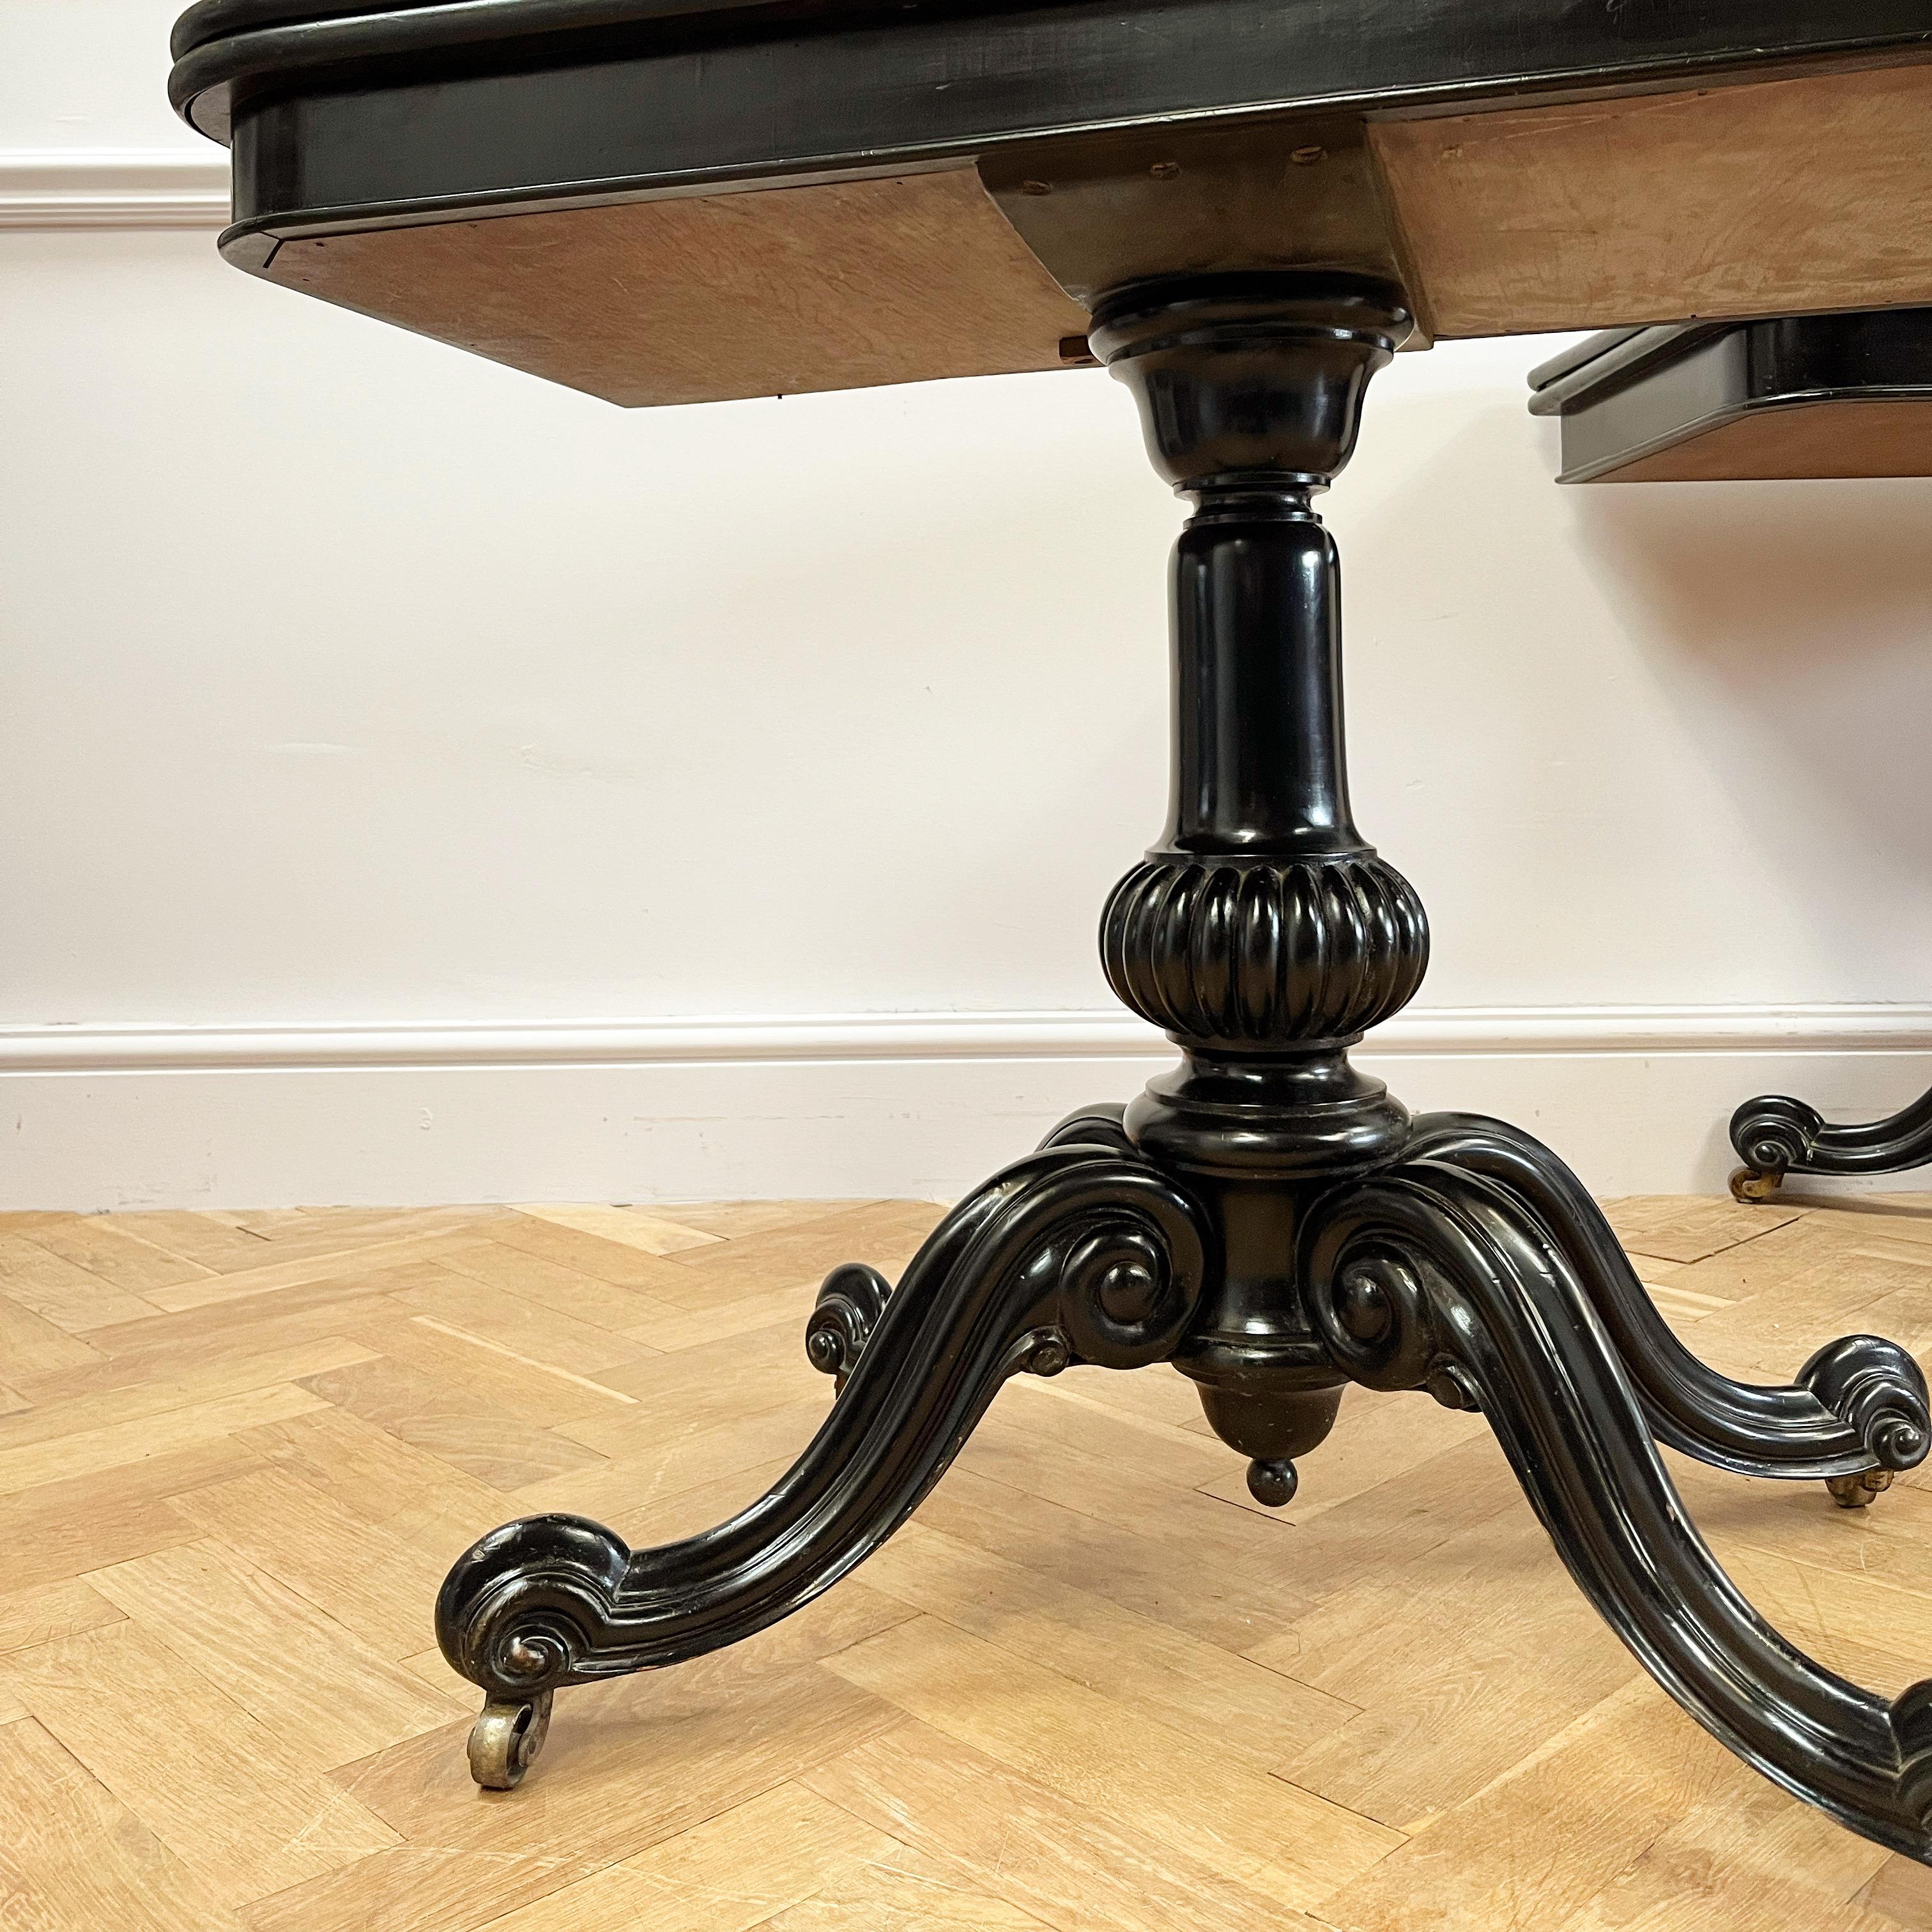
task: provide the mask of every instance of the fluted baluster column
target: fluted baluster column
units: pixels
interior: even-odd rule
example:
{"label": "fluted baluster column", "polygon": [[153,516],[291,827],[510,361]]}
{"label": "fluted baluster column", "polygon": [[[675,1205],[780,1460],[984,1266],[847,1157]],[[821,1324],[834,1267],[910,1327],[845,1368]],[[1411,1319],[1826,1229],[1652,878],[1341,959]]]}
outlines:
{"label": "fluted baluster column", "polygon": [[1130,1107],[1126,1127],[1136,1142],[1215,1198],[1225,1240],[1224,1280],[1181,1359],[1222,1436],[1253,1460],[1256,1493],[1277,1502],[1292,1490],[1292,1459],[1326,1433],[1340,1389],[1304,1313],[1292,1264],[1300,1208],[1319,1186],[1393,1156],[1407,1134],[1408,1114],[1382,1085],[1349,1066],[1347,1047],[1413,997],[1427,964],[1427,922],[1414,888],[1364,839],[1352,816],[1343,733],[1338,554],[1311,502],[1352,453],[1367,383],[1408,331],[1411,320],[1392,290],[1351,278],[1258,273],[1138,286],[1102,301],[1091,339],[1097,354],[1136,392],[1155,467],[1196,506],[1173,555],[1173,756],[1169,816],[1162,837],[1112,894],[1102,920],[1102,957],[1115,993],[1183,1048],[1183,1065]]}

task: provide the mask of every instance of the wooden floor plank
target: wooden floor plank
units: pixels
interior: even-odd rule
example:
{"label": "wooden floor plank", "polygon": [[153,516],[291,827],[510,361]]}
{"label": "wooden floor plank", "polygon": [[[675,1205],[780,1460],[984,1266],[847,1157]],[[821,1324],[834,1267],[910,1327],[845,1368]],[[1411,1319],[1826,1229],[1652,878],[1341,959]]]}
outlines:
{"label": "wooden floor plank", "polygon": [[1217,1736],[1225,1750],[1267,1771],[1294,1757],[1360,1715],[1358,1707],[1337,1696],[1117,1606],[1102,1596],[1056,1582],[1022,1566],[914,1522],[869,1560],[864,1574],[868,1584],[1024,1660],[1047,1658],[1058,1672],[1126,1708],[1183,1730],[1199,1727]]}
{"label": "wooden floor plank", "polygon": [[116,1361],[28,1382],[33,1412],[0,1421],[0,1450],[99,1432],[113,1426],[134,1424],[168,1413],[268,1389],[374,1357],[365,1345],[333,1335],[264,1348],[247,1346],[218,1351],[172,1351],[165,1365],[158,1369],[150,1361],[145,1372]]}
{"label": "wooden floor plank", "polygon": [[241,1432],[232,1440],[266,1462],[324,1496],[357,1520],[386,1531],[424,1551],[433,1562],[447,1563],[505,1516],[503,1493],[345,1410],[330,1406],[282,1421]]}
{"label": "wooden floor plank", "polygon": [[1240,1763],[1204,1732],[1186,1732],[926,1616],[838,1653],[826,1667],[941,1732],[1088,1808],[1138,1828],[1192,1858],[1212,1863],[1276,1904],[1298,1910],[1312,1906],[1404,1842],[1402,1835]]}
{"label": "wooden floor plank", "polygon": [[320,1407],[321,1399],[293,1384],[281,1384],[167,1410],[158,1414],[42,1440],[0,1447],[0,1495],[17,1493],[52,1480],[119,1468]]}
{"label": "wooden floor plank", "polygon": [[[614,1332],[635,1332],[646,1340],[652,1320],[681,1312],[676,1304],[632,1282],[612,1281],[519,1244],[494,1240],[475,1243],[442,1257],[443,1265],[453,1272],[519,1297],[538,1307]],[[639,1253],[639,1258],[676,1284],[680,1281],[676,1263]],[[658,1277],[642,1269],[633,1271],[646,1281]],[[615,1244],[602,1243],[614,1253],[628,1253]],[[574,1234],[574,1231],[552,1229],[548,1232]]]}
{"label": "wooden floor plank", "polygon": [[658,1353],[671,1353],[717,1342],[774,1326],[789,1326],[802,1336],[821,1286],[817,1277],[776,1287],[764,1287],[749,1294],[711,1300],[694,1309],[664,1305],[664,1310],[625,1332]]}
{"label": "wooden floor plank", "polygon": [[532,1513],[556,1509],[588,1516],[620,1529],[640,1522],[664,1498],[720,1484],[731,1485],[732,1514],[761,1493],[765,1485],[740,1480],[752,1470],[778,1474],[800,1454],[826,1419],[830,1384],[816,1395],[787,1406],[759,1409],[742,1418],[664,1436],[650,1448],[638,1448],[608,1460],[586,1450],[586,1465],[529,1484],[514,1492],[518,1509]]}
{"label": "wooden floor plank", "polygon": [[656,1299],[670,1299],[684,1286],[686,1277],[680,1262],[685,1256],[662,1257],[632,1243],[519,1214],[513,1214],[490,1228],[491,1245],[542,1260],[592,1280]]}
{"label": "wooden floor plank", "polygon": [[[868,1262],[894,1281],[940,1217],[943,1209],[923,1202],[874,1202],[807,1220],[772,1227],[712,1245],[682,1251],[675,1258],[690,1275],[728,1274],[740,1294],[759,1287],[778,1287],[819,1277],[847,1261]],[[688,1280],[676,1294],[668,1287],[665,1294],[687,1306],[704,1306],[706,1290]]]}
{"label": "wooden floor plank", "polygon": [[[303,1385],[342,1413],[355,1415],[496,1490],[512,1490],[567,1472],[602,1464],[600,1453],[558,1435],[542,1420],[542,1390],[518,1413],[508,1412],[478,1392],[475,1376],[455,1377],[386,1354],[304,1379]],[[528,1394],[536,1378],[524,1378],[520,1388]]]}
{"label": "wooden floor plank", "polygon": [[472,1701],[432,1694],[421,1680],[364,1644],[352,1631],[266,1574],[248,1567],[213,1543],[180,1546],[90,1574],[92,1588],[235,1701],[315,1768],[326,1771],[448,1724]]}
{"label": "wooden floor plank", "polygon": [[446,1268],[433,1266],[393,1298],[413,1315],[428,1316],[491,1342],[530,1361],[594,1378],[604,1371],[649,1352],[635,1336],[568,1316]]}
{"label": "wooden floor plank", "polygon": [[172,1313],[276,1294],[287,1289],[329,1282],[344,1298],[382,1285],[384,1274],[424,1261],[454,1261],[482,1242],[480,1234],[461,1231],[406,1233],[346,1254],[325,1246],[307,1250],[293,1258],[278,1253],[276,1243],[257,1243],[258,1265],[234,1268],[176,1286],[155,1288],[145,1298]]}
{"label": "wooden floor plank", "polygon": [[[171,1254],[128,1230],[110,1215],[76,1215],[49,1217],[45,1223],[28,1230],[26,1238],[133,1297],[140,1298],[148,1289],[170,1287],[211,1272],[198,1264]],[[152,1310],[144,1307],[134,1318]]]}
{"label": "wooden floor plank", "polygon": [[1623,1932],[1714,1922],[1740,1932],[1893,1932],[1882,1918],[1849,1900],[1871,1881],[1888,1856],[1739,1766],[1732,1764],[1685,1815],[1673,1822],[1601,1892],[1562,1924],[1562,1932]]}
{"label": "wooden floor plank", "polygon": [[[1392,1561],[1384,1576],[1336,1592],[1298,1625],[1288,1639],[1261,1646],[1250,1654],[1346,1696],[1354,1688],[1371,1707],[1346,1727],[1328,1733],[1282,1768],[1292,1781],[1381,1822],[1411,1831],[1465,1800],[1637,1675],[1640,1667],[1580,1593],[1528,1508],[1502,1511],[1410,1563]],[[1376,1630],[1379,1648],[1371,1687],[1364,1688],[1360,1634]],[[1561,1669],[1536,1669],[1532,1660],[1562,1658]]]}
{"label": "wooden floor plank", "polygon": [[176,1210],[142,1210],[120,1213],[106,1218],[110,1228],[144,1241],[211,1274],[224,1269],[249,1269],[267,1264],[271,1244],[265,1235],[251,1234],[231,1223],[200,1214]]}
{"label": "wooden floor plank", "polygon": [[1046,1932],[1042,1921],[997,1895],[962,1882],[952,1873],[911,1852],[903,1851],[833,1875],[811,1896],[760,1922],[764,1932],[874,1932],[884,1925],[900,1932]]}
{"label": "wooden floor plank", "polygon": [[1342,1932],[1516,1932],[1558,1924],[1589,1903],[1713,1789],[1736,1790],[1733,1760],[1647,1681],[1634,1682],[1556,1735],[1534,1753],[1414,1837],[1365,1876],[1324,1900],[1321,1916]]}
{"label": "wooden floor plank", "polygon": [[7,1657],[4,1667],[8,1684],[41,1726],[147,1826],[219,1900],[231,1908],[396,1843],[393,1832],[225,1694],[144,1630],[125,1621]]}
{"label": "wooden floor plank", "polygon": [[256,1468],[260,1461],[240,1441],[241,1431],[107,1471],[57,1480],[0,1499],[0,1550],[4,1550],[8,1582],[15,1589],[62,1582],[98,1568],[194,1539],[201,1532],[171,1506],[169,1498]]}
{"label": "wooden floor plank", "polygon": [[857,1198],[826,1198],[808,1200],[783,1199],[665,1203],[652,1210],[678,1222],[727,1240],[833,1216],[873,1204],[869,1200]]}
{"label": "wooden floor plank", "polygon": [[1680,1263],[1694,1263],[1756,1239],[1798,1218],[1802,1210],[1784,1203],[1754,1204],[1672,1196],[1623,1198],[1604,1203],[1605,1214],[1627,1250],[1634,1256]]}
{"label": "wooden floor plank", "polygon": [[253,1568],[260,1569],[352,1630],[383,1657],[396,1660],[419,1651],[431,1630],[430,1612],[443,1568],[417,1544],[368,1522],[311,1485],[280,1470],[266,1470],[187,1492],[175,1499],[172,1506]]}
{"label": "wooden floor plank", "polygon": [[[916,1858],[899,1842],[796,1784],[776,1786],[494,1922],[491,1932],[578,1932],[585,1927],[622,1926],[628,1932],[750,1932],[780,1915],[881,1866],[890,1869]],[[874,1923],[896,1926],[898,1922],[883,1916]]]}
{"label": "wooden floor plank", "polygon": [[1186,1462],[1138,1447],[1133,1424],[1124,1420],[1090,1425],[1093,1442],[1044,1434],[1032,1425],[1036,1416],[1004,1400],[982,1421],[958,1459],[960,1468],[1145,1536],[1184,1535],[1196,1561],[1225,1564],[1234,1572],[1268,1570],[1282,1581],[1292,1581],[1293,1527],[1272,1515],[1255,1516],[1198,1492],[1186,1478],[1224,1468],[1234,1459],[1217,1443],[1198,1442]]}
{"label": "wooden floor plank", "polygon": [[1120,1823],[934,1729],[914,1721],[804,1773],[802,1782],[846,1809],[943,1861],[1062,1932],[1316,1932],[1316,1922],[1247,1888],[1214,1859],[1202,1859],[1152,1838],[1134,1822]]}
{"label": "wooden floor plank", "polygon": [[39,1312],[0,1290],[0,1360],[11,1384],[16,1385],[37,1376],[50,1375],[100,1362],[102,1352],[77,1335],[70,1334]]}
{"label": "wooden floor plank", "polygon": [[[1010,1384],[914,1518],[853,1576],[750,1642],[674,1668],[561,1693],[550,1750],[518,1792],[478,1794],[462,1751],[478,1694],[433,1646],[432,1603],[448,1564],[507,1517],[547,1508],[592,1514],[642,1548],[711,1529],[771,1487],[832,1412],[833,1388],[805,1362],[802,1330],[824,1272],[849,1258],[899,1271],[940,1211],[927,1203],[850,1202],[399,1210],[328,1208],[0,1219],[0,1903],[26,1932],[1932,1932],[1923,1876],[1748,1772],[1659,1694],[1571,1585],[1482,1420],[1410,1395],[1353,1391],[1287,1510],[1262,1510],[1178,1373],[1089,1370]],[[1656,1198],[1617,1208],[1658,1306],[1698,1352],[1730,1373],[1781,1380],[1821,1340],[1868,1328],[1932,1356],[1932,1206],[1829,1195],[1770,1207]],[[1670,1456],[1673,1476],[1722,1562],[1798,1645],[1885,1696],[1932,1671],[1932,1468],[1910,1472],[1867,1513],[1834,1510],[1816,1483],[1754,1483]]]}
{"label": "wooden floor plank", "polygon": [[1905,1928],[1907,1932],[1932,1932],[1932,1869],[1899,1855],[1888,1857],[1874,1877],[1852,1902],[1877,1916],[1881,1924],[1870,1928],[1870,1932],[1889,1932],[1889,1928]]}
{"label": "wooden floor plank", "polygon": [[10,1920],[28,1932],[240,1932],[216,1893],[164,1846],[134,1812],[112,1794],[38,1724],[23,1719],[0,1726],[0,1893]]}
{"label": "wooden floor plank", "polygon": [[268,1298],[218,1303],[91,1332],[87,1340],[108,1358],[104,1366],[59,1378],[62,1393],[72,1394],[158,1380],[177,1379],[200,1368],[306,1342],[341,1339],[344,1324],[382,1306],[385,1288],[408,1276],[407,1268],[372,1280],[326,1277],[284,1288]]}
{"label": "wooden floor plank", "polygon": [[398,1310],[362,1318],[356,1324],[355,1337],[386,1358],[460,1391],[490,1408],[540,1428],[581,1418],[598,1418],[634,1408],[637,1399],[615,1385],[616,1370],[601,1379],[584,1376],[434,1318]]}
{"label": "wooden floor plank", "polygon": [[77,1577],[0,1592],[0,1653],[28,1648],[119,1620],[122,1613],[110,1600]]}
{"label": "wooden floor plank", "polygon": [[241,1907],[236,1916],[249,1932],[468,1932],[487,1924],[494,1927],[508,1913],[586,1875],[592,1862],[564,1856],[526,1856],[405,1846],[378,1852]]}
{"label": "wooden floor plank", "polygon": [[1280,1633],[1312,1606],[1298,1587],[1299,1546],[1274,1542],[1282,1532],[1262,1523],[1246,1534],[1265,1541],[1240,1540],[1216,1523],[1210,1534],[1196,1520],[1139,1532],[956,1466],[920,1507],[919,1522],[1059,1581],[1106,1596],[1123,1607],[1238,1652]]}
{"label": "wooden floor plank", "polygon": [[551,1204],[520,1205],[517,1211],[523,1215],[642,1249],[647,1252],[662,1256],[712,1244],[722,1237],[646,1210],[633,1207]]}
{"label": "wooden floor plank", "polygon": [[826,1379],[809,1365],[798,1329],[788,1322],[668,1355],[656,1355],[611,1370],[603,1380],[631,1399],[628,1406],[582,1407],[574,1417],[558,1418],[560,1432],[609,1456],[644,1450],[678,1435],[781,1408],[826,1401]]}
{"label": "wooden floor plank", "polygon": [[155,1305],[62,1255],[45,1235],[0,1239],[0,1292],[70,1334],[78,1334],[119,1322],[144,1318],[160,1312]]}

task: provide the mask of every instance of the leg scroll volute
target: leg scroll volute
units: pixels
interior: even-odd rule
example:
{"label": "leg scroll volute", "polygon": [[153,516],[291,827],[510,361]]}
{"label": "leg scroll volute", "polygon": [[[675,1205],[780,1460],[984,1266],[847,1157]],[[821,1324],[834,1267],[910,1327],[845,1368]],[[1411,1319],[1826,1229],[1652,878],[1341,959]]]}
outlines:
{"label": "leg scroll volute", "polygon": [[836,1267],[822,1283],[806,1331],[806,1347],[808,1360],[814,1368],[834,1376],[841,1393],[860,1353],[882,1316],[892,1287],[883,1275],[866,1264],[854,1262]]}
{"label": "leg scroll volute", "polygon": [[1570,1253],[1552,1241],[1540,1212],[1491,1175],[1467,1172],[1440,1155],[1414,1161],[1328,1197],[1310,1219],[1303,1257],[1307,1306],[1331,1357],[1352,1378],[1376,1388],[1421,1388],[1481,1408],[1562,1558],[1585,1592],[1658,1682],[1723,1742],[1768,1777],[1880,1843],[1932,1863],[1932,1684],[1918,1684],[1892,1701],[1858,1688],[1801,1654],[1756,1614],[1693,1529],[1652,1441],[1642,1406]]}
{"label": "leg scroll volute", "polygon": [[677,1543],[635,1552],[603,1526],[566,1514],[530,1517],[491,1533],[458,1561],[437,1602],[438,1639],[452,1666],[484,1688],[488,1701],[472,1740],[472,1769],[484,1784],[514,1785],[535,1755],[555,1688],[677,1662],[743,1639],[810,1601],[891,1534],[944,1472],[1005,1378],[1018,1371],[1052,1373],[1075,1361],[1131,1368],[1171,1354],[1192,1314],[1208,1267],[1206,1225],[1190,1197],[1144,1162],[1109,1144],[1058,1142],[1012,1167],[946,1216],[891,1293],[870,1269],[840,1269],[828,1281],[807,1336],[811,1360],[842,1379],[832,1412],[798,1461],[767,1494],[719,1528]]}

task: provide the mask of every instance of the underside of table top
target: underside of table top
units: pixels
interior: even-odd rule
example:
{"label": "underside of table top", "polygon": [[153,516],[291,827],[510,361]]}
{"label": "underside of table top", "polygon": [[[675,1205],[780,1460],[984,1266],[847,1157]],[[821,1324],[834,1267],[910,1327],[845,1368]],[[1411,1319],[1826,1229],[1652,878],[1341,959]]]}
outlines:
{"label": "underside of table top", "polygon": [[1156,275],[1289,266],[1367,273],[1402,287],[1427,338],[1932,304],[1932,4],[1927,0],[1167,0],[978,8],[832,0],[470,0],[431,8],[388,0],[203,0],[177,26],[173,98],[195,126],[232,143],[236,220],[222,243],[230,260],[268,278],[625,404],[665,404],[1061,366],[1084,361],[1089,306],[1100,290]]}

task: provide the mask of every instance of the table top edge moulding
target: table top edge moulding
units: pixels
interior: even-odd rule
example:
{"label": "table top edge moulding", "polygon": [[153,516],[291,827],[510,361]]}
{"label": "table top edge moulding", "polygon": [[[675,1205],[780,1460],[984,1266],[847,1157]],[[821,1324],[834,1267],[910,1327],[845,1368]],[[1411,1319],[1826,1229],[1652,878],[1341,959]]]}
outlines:
{"label": "table top edge moulding", "polygon": [[[236,218],[223,250],[251,272],[626,404],[678,402],[1082,363],[1084,321],[1097,293],[1148,274],[1264,267],[1342,268],[1400,283],[1427,338],[1891,304],[1914,298],[1922,265],[1872,248],[1872,236],[1924,226],[1932,173],[1921,131],[1932,112],[1932,14],[1921,0],[1851,0],[1826,18],[1802,0],[1636,0],[1616,8],[1574,1],[1154,0],[976,8],[828,0],[464,0],[434,7],[377,0],[204,0],[177,28],[172,98],[192,124],[232,145]],[[742,255],[747,231],[808,232],[834,257],[797,340],[775,343],[755,323],[706,346],[688,312],[746,304],[709,278],[722,255]],[[664,297],[648,316],[610,316],[582,358],[557,317],[612,272]],[[868,316],[889,285],[902,291],[887,341],[844,345],[838,290],[851,277]],[[682,369],[659,382],[644,364],[682,344]],[[1720,260],[1700,242],[1718,226],[1738,240]]]}

